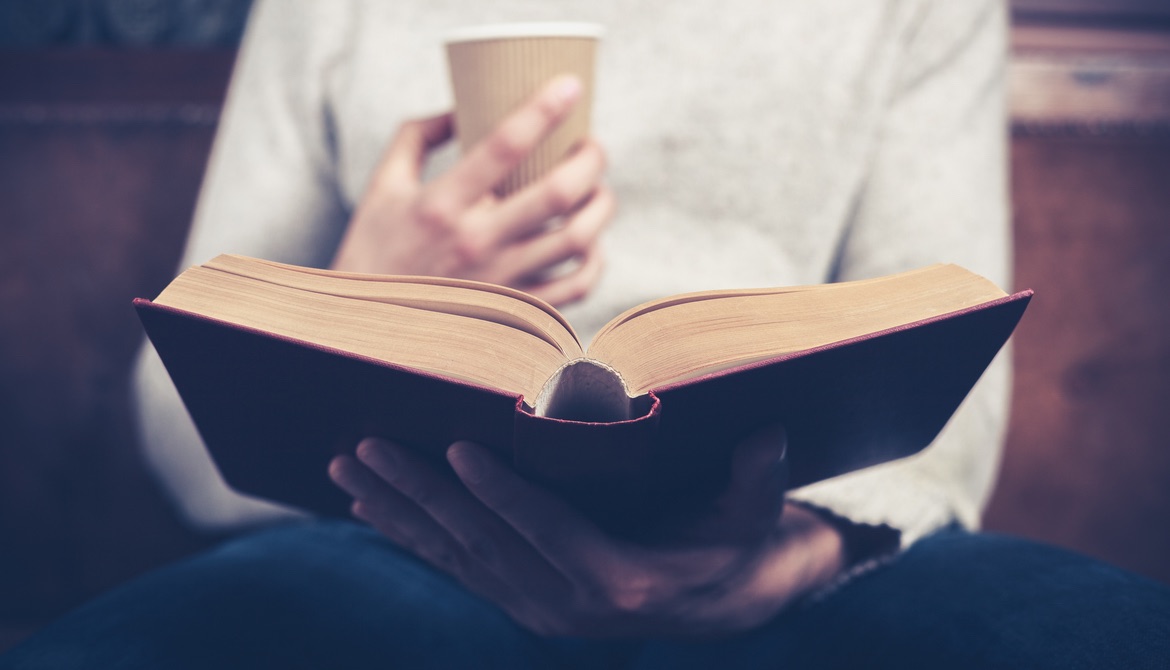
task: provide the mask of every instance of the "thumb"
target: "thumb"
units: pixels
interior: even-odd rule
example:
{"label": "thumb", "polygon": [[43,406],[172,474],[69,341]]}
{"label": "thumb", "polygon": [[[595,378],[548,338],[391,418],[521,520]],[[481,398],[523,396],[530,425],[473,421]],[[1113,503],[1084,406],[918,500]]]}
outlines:
{"label": "thumb", "polygon": [[407,121],[401,125],[385,151],[379,170],[378,179],[397,183],[406,180],[417,182],[421,180],[422,170],[427,155],[434,149],[446,142],[453,136],[454,128],[453,113],[447,112],[435,116]]}
{"label": "thumb", "polygon": [[787,465],[786,457],[787,439],[785,428],[779,424],[773,424],[755,432],[739,444],[734,451],[728,488],[721,502],[725,510],[753,516],[760,515],[768,521],[774,521],[773,513],[778,513],[782,505],[786,485]]}

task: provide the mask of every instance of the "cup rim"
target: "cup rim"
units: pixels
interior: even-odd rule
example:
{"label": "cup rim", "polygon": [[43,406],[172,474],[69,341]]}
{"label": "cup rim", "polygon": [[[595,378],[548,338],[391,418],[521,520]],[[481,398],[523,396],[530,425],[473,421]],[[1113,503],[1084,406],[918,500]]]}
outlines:
{"label": "cup rim", "polygon": [[511,38],[561,37],[600,39],[604,33],[604,28],[601,24],[590,22],[557,21],[553,22],[528,22],[498,23],[461,27],[448,32],[443,41],[448,44]]}

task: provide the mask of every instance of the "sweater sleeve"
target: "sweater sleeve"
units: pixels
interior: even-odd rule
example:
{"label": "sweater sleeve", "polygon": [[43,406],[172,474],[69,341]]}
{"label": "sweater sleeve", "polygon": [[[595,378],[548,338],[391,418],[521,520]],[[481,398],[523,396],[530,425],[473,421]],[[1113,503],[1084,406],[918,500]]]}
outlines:
{"label": "sweater sleeve", "polygon": [[[329,3],[260,1],[254,7],[235,68],[180,269],[203,262],[220,253],[236,253],[304,265],[323,265],[341,234],[348,216],[336,185],[327,93],[329,78],[341,60],[348,24],[346,13]],[[152,346],[147,341],[140,352],[134,375],[134,393],[140,439],[147,460],[181,513],[192,525],[207,530],[222,530],[288,517],[293,511],[234,492],[225,484],[206,451],[183,404]]]}
{"label": "sweater sleeve", "polygon": [[[867,178],[846,237],[841,246],[836,279],[847,280],[876,276],[938,262],[954,262],[984,275],[1005,289],[1010,288],[1009,224],[1006,175],[1006,131],[1003,86],[1006,46],[1006,11],[1001,1],[923,4],[908,23],[902,65],[885,114]],[[934,529],[953,522],[976,528],[996,475],[1009,404],[1010,376],[1009,351],[998,356],[936,441],[919,455],[792,491],[791,498],[859,524],[897,529],[903,549]]]}

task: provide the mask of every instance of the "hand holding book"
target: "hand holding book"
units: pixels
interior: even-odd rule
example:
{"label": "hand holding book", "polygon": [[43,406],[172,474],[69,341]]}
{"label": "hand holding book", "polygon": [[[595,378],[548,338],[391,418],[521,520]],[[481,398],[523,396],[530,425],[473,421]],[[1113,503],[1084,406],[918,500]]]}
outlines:
{"label": "hand holding book", "polygon": [[795,598],[830,581],[844,565],[841,540],[834,529],[803,508],[789,507],[783,510],[785,435],[774,425],[756,433],[735,448],[729,486],[702,517],[662,532],[654,541],[634,544],[608,535],[559,498],[521,478],[485,448],[469,443],[455,443],[446,453],[454,474],[431,464],[408,449],[379,440],[365,440],[357,449],[357,458],[338,456],[330,468],[333,479],[355,499],[353,511],[388,537],[463,583],[468,589],[497,604],[523,626],[541,635],[599,637],[641,637],[731,633],[750,628],[768,619]]}

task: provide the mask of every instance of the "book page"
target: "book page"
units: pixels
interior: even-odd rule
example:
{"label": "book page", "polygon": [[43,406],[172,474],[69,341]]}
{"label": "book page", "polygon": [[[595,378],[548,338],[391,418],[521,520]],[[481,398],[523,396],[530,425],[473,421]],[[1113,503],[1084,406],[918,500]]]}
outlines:
{"label": "book page", "polygon": [[215,319],[315,345],[322,346],[489,387],[514,395],[522,395],[533,403],[547,379],[569,359],[556,344],[527,330],[489,320],[388,302],[313,292],[203,267],[193,267],[181,274],[153,302]]}
{"label": "book page", "polygon": [[588,355],[620,370],[633,396],[653,388],[783,355],[870,334],[946,314],[1004,297],[1005,293],[988,280],[955,265],[937,265],[891,276],[860,281],[790,288],[707,292],[670,297],[633,308],[607,325],[590,346]]}
{"label": "book page", "polygon": [[230,273],[300,290],[373,302],[381,302],[488,321],[518,329],[540,338],[560,349],[569,359],[582,356],[582,347],[568,322],[553,307],[526,293],[500,286],[473,281],[434,277],[358,274],[295,266],[264,260],[224,254],[206,263],[202,267]]}

